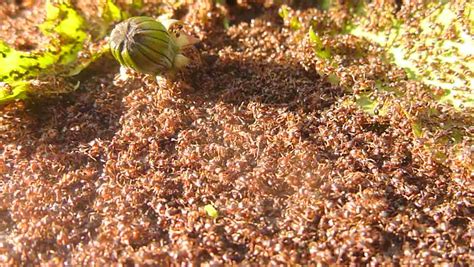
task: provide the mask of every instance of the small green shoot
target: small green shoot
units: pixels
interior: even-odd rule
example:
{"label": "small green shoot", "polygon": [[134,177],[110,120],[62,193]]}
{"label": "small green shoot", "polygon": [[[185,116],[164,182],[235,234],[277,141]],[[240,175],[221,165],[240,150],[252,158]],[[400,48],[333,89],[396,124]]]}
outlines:
{"label": "small green shoot", "polygon": [[376,111],[379,104],[377,100],[371,98],[369,94],[364,93],[356,96],[356,103],[360,108],[366,112],[371,115],[375,115],[379,113]]}
{"label": "small green shoot", "polygon": [[330,6],[331,8],[332,0],[319,0],[321,1],[317,1],[317,7],[321,10],[329,10]]}
{"label": "small green shoot", "polygon": [[296,16],[290,16],[290,14],[289,7],[285,5],[282,5],[279,10],[279,16],[289,25],[290,29],[295,30],[302,28],[302,26],[300,22]]}
{"label": "small green shoot", "polygon": [[322,59],[330,59],[331,57],[331,53],[328,48],[324,46],[318,34],[314,31],[312,27],[309,30],[309,37],[313,45],[316,56]]}
{"label": "small green shoot", "polygon": [[215,219],[219,216],[219,214],[216,208],[211,204],[208,204],[204,206],[204,209],[207,215],[212,218]]}

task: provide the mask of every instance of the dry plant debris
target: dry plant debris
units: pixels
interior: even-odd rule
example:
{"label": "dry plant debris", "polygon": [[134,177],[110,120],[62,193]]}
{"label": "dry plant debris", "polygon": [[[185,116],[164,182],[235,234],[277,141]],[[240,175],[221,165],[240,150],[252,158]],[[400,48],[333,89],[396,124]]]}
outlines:
{"label": "dry plant debris", "polygon": [[[0,111],[0,262],[6,265],[106,265],[114,263],[146,265],[195,264],[221,265],[228,264],[359,264],[434,265],[447,263],[467,266],[473,264],[473,152],[471,140],[465,138],[453,147],[439,141],[444,135],[429,123],[463,122],[472,131],[472,116],[434,104],[418,82],[408,80],[401,70],[381,59],[380,48],[355,37],[323,38],[336,56],[337,66],[326,65],[314,56],[311,42],[300,34],[311,27],[305,18],[319,17],[319,27],[330,29],[330,20],[336,28],[342,18],[311,8],[293,10],[301,20],[301,29],[291,30],[278,15],[279,6],[269,1],[229,1],[227,6],[213,6],[210,1],[183,1],[176,11],[190,26],[188,30],[203,40],[195,52],[197,60],[176,80],[157,84],[152,78],[136,74],[129,81],[113,83],[119,67],[110,56],[92,65],[89,73],[81,74],[80,90],[59,97],[7,104]],[[405,98],[388,98],[391,93],[378,93],[377,98],[391,100],[383,114],[372,115],[347,102],[359,91],[380,79],[417,100],[408,110]],[[36,7],[18,15],[16,7],[8,2],[0,5],[1,24],[23,21]],[[31,30],[31,24],[16,24],[18,35],[5,26],[0,29],[0,37],[22,48],[23,28]],[[415,117],[425,124],[427,133],[418,138],[412,129]],[[203,207],[210,203],[218,213],[218,218],[209,217]],[[33,31],[28,37],[28,43],[42,43]],[[430,153],[427,146],[437,147],[446,154]],[[153,1],[147,1],[143,10],[153,10]],[[334,74],[339,83],[332,83],[328,73]],[[367,56],[354,59],[358,51]],[[228,18],[228,30],[222,18]],[[443,115],[434,118],[435,111]]]}

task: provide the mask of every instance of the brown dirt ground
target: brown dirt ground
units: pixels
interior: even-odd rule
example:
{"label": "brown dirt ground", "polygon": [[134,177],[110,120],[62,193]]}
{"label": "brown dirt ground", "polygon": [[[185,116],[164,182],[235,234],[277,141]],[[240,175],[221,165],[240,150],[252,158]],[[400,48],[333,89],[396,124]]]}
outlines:
{"label": "brown dirt ground", "polygon": [[[13,265],[34,264],[71,265],[203,263],[218,264],[308,264],[318,262],[329,264],[376,263],[410,265],[448,263],[473,264],[472,179],[470,171],[454,159],[442,165],[422,149],[423,145],[413,136],[411,124],[401,110],[394,104],[387,116],[371,116],[352,106],[343,105],[343,100],[351,97],[346,91],[316,74],[314,61],[306,40],[302,40],[281,21],[274,5],[240,3],[227,9],[232,25],[228,30],[223,28],[216,10],[193,12],[182,18],[194,26],[189,29],[203,41],[196,47],[201,58],[176,80],[158,85],[153,79],[139,75],[124,83],[113,83],[118,67],[110,57],[105,57],[79,77],[82,85],[78,91],[63,96],[5,106],[0,109],[0,262]],[[1,37],[22,49],[22,39],[35,37],[32,20],[13,4],[1,4]],[[379,62],[377,49],[372,49],[371,56],[333,71],[352,73],[356,83],[360,72],[366,79],[388,74],[398,77],[400,71]],[[202,209],[210,202],[219,210],[219,218],[211,219]],[[342,50],[353,51],[355,41],[349,38],[338,43]],[[302,10],[301,16],[312,16],[316,10]],[[404,80],[400,82],[409,90],[415,84]],[[189,9],[207,8],[199,1]],[[13,27],[2,26],[18,20],[24,22]],[[26,11],[41,15],[37,6]],[[40,37],[24,43],[41,43]]]}

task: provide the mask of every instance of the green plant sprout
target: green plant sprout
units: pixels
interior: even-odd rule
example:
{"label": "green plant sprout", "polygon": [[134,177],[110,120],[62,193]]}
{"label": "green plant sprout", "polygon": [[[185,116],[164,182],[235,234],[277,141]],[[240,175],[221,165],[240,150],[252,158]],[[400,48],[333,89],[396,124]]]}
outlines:
{"label": "green plant sprout", "polygon": [[301,28],[302,26],[297,17],[295,16],[290,16],[289,11],[289,7],[285,5],[282,5],[279,10],[278,13],[281,18],[289,25],[290,29],[295,30],[297,30]]}
{"label": "green plant sprout", "polygon": [[207,215],[212,218],[214,219],[218,217],[219,215],[219,214],[216,208],[211,204],[208,204],[204,206],[204,209]]}
{"label": "green plant sprout", "polygon": [[318,34],[314,31],[312,27],[311,27],[309,31],[309,36],[310,40],[313,44],[314,51],[317,57],[321,58],[322,59],[330,59],[331,57],[331,53],[328,47],[324,46]]}

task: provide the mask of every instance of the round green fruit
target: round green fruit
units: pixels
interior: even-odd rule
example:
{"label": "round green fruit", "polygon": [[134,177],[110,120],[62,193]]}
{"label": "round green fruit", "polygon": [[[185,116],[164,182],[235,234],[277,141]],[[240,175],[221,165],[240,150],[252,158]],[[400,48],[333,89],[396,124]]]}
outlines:
{"label": "round green fruit", "polygon": [[170,33],[166,25],[170,25],[169,20],[165,23],[160,22],[150,17],[141,16],[130,18],[116,25],[112,31],[110,37],[110,47],[112,54],[119,63],[123,66],[145,74],[159,75],[172,70],[180,68],[188,64],[189,59],[184,56],[180,53],[182,48],[195,43],[195,39],[184,34],[177,38],[174,33]]}

